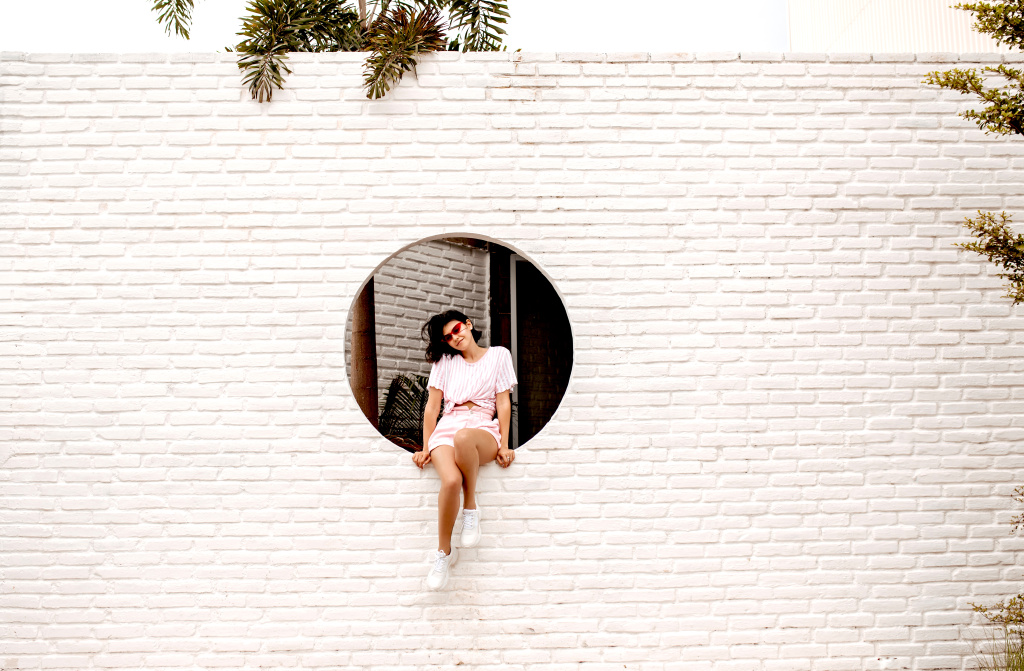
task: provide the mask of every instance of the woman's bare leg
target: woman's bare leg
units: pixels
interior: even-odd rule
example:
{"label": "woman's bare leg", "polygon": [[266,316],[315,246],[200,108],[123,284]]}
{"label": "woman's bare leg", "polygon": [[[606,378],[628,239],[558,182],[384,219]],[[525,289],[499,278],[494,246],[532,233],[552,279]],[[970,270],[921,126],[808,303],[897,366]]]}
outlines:
{"label": "woman's bare leg", "polygon": [[455,460],[455,447],[448,445],[440,445],[430,452],[431,461],[440,477],[441,481],[441,486],[438,498],[438,534],[439,542],[438,549],[447,554],[451,552],[451,538],[455,520],[459,512],[460,492],[463,488],[463,476]]}
{"label": "woman's bare leg", "polygon": [[454,439],[454,461],[461,473],[463,479],[464,509],[476,509],[475,492],[478,473],[480,465],[494,460],[498,450],[498,446],[493,436],[483,429],[465,428],[457,432]]}

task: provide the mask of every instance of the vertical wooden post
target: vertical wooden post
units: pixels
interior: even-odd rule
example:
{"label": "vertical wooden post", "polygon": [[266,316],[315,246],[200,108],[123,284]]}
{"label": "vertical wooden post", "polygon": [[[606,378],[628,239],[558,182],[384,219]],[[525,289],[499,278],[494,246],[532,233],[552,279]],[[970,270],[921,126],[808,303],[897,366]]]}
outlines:
{"label": "vertical wooden post", "polygon": [[371,278],[358,296],[353,306],[350,379],[352,388],[361,410],[374,427],[378,427],[378,394],[373,277]]}

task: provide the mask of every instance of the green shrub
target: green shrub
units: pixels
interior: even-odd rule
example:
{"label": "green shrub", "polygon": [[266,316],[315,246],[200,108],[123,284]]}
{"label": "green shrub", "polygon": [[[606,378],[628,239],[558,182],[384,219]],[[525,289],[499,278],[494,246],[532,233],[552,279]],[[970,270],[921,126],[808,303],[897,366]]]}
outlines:
{"label": "green shrub", "polygon": [[1024,235],[1016,234],[1010,229],[1011,217],[1002,211],[997,222],[995,213],[979,211],[976,219],[967,218],[964,225],[975,235],[977,241],[969,243],[958,243],[954,245],[969,251],[976,252],[1007,271],[998,275],[1008,280],[1007,297],[1012,298],[1015,305],[1024,301]]}

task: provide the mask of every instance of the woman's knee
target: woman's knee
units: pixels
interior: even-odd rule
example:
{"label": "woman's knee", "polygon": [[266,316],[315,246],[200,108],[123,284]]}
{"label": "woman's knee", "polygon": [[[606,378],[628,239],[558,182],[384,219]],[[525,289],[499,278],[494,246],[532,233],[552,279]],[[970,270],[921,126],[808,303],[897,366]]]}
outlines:
{"label": "woman's knee", "polygon": [[462,484],[462,474],[456,469],[454,473],[446,472],[441,475],[441,487],[443,491],[450,494],[461,490]]}
{"label": "woman's knee", "polygon": [[456,461],[459,462],[476,455],[477,449],[472,432],[468,429],[460,429],[454,436],[454,444]]}

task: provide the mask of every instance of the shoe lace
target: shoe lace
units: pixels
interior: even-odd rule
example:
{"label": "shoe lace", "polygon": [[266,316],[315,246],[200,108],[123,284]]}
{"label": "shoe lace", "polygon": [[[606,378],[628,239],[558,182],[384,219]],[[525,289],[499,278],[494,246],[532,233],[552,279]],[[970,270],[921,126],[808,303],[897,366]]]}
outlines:
{"label": "shoe lace", "polygon": [[463,519],[464,529],[472,530],[476,527],[477,521],[477,510],[468,511],[470,510],[464,510]]}
{"label": "shoe lace", "polygon": [[436,551],[435,562],[434,566],[433,571],[438,572],[443,572],[446,570],[449,556],[438,550]]}

